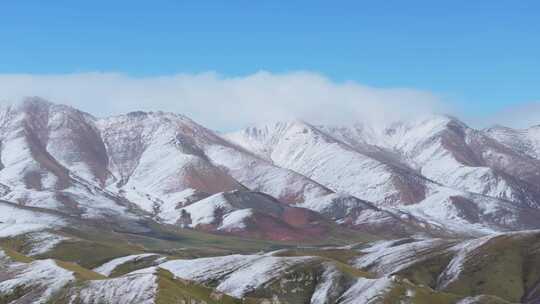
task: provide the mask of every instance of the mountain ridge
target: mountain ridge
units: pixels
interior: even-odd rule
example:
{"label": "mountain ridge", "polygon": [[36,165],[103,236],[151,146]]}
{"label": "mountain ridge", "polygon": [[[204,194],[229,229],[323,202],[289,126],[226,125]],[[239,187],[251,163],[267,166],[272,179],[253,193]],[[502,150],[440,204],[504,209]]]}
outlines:
{"label": "mountain ridge", "polygon": [[[339,225],[351,228],[379,226],[381,220],[401,228],[389,231],[417,227],[408,233],[439,233],[442,228],[458,235],[481,234],[488,232],[540,228],[534,221],[540,201],[540,190],[535,172],[540,172],[540,161],[520,149],[512,150],[507,137],[495,136],[493,129],[475,130],[451,116],[434,115],[414,120],[392,123],[380,129],[360,123],[350,126],[320,126],[300,120],[262,125],[227,134],[220,134],[204,127],[183,115],[174,113],[137,111],[100,119],[69,106],[57,105],[37,97],[28,99],[19,105],[3,107],[0,127],[2,147],[0,181],[9,190],[3,199],[85,216],[92,212],[123,216],[122,205],[137,209],[158,221],[174,225],[184,216],[182,207],[212,195],[234,191],[258,191],[272,196],[282,203],[314,211]],[[103,197],[113,202],[97,209],[93,197]],[[22,153],[10,151],[20,146],[26,157],[10,162],[10,155]],[[116,212],[108,209],[117,204]],[[43,198],[27,199],[36,195]]]}

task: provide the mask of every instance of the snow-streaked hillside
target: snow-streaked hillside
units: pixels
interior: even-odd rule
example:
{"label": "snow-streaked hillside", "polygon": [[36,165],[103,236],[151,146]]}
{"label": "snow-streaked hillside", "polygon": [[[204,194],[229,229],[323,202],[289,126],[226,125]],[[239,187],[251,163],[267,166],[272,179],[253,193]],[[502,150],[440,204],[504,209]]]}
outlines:
{"label": "snow-streaked hillside", "polygon": [[324,217],[315,212],[302,208],[293,207],[280,202],[268,195],[258,192],[234,191],[232,192],[219,193],[191,204],[178,210],[180,216],[172,223],[188,228],[193,228],[213,232],[226,232],[240,235],[277,240],[299,240],[309,237],[313,238],[325,234],[327,229],[324,224]]}
{"label": "snow-streaked hillside", "polygon": [[538,291],[539,272],[536,266],[540,261],[538,253],[540,231],[527,231],[486,236],[470,240],[406,238],[386,241],[384,240],[342,247],[297,247],[262,253],[240,254],[192,258],[162,257],[156,254],[144,253],[114,258],[94,269],[107,275],[103,275],[72,263],[50,259],[31,259],[13,250],[0,247],[0,299],[7,303],[48,303],[69,304],[115,303],[146,304],[182,303],[232,303],[281,303],[285,304],[302,303],[324,304],[341,303],[446,303],[536,303],[540,298]]}
{"label": "snow-streaked hillside", "polygon": [[329,135],[313,126],[303,122],[278,123],[260,128],[252,128],[226,136],[232,141],[268,159],[278,166],[287,168],[302,174],[337,192],[343,192],[368,201],[376,202],[382,205],[398,203],[415,203],[423,199],[426,180],[415,172],[401,168],[388,161],[378,159],[353,148],[349,145],[335,139]]}
{"label": "snow-streaked hillside", "polygon": [[[183,228],[256,237],[290,239],[311,235],[316,224],[300,228],[292,222],[332,221],[337,225],[382,235],[476,235],[502,231],[540,228],[540,161],[537,157],[536,128],[519,130],[497,127],[486,130],[473,129],[451,116],[430,116],[415,120],[398,122],[379,127],[360,122],[350,126],[324,126],[300,121],[282,122],[255,127],[224,135],[214,132],[179,114],[156,112],[135,112],[107,118],[97,118],[68,106],[55,104],[32,97],[19,105],[3,107],[0,111],[0,191],[1,198],[14,206],[41,208],[84,219],[117,218],[124,220],[150,219]],[[252,203],[239,207],[229,202],[233,194]],[[315,231],[333,230],[325,223]],[[257,192],[267,195],[253,196]]]}
{"label": "snow-streaked hillside", "polygon": [[536,125],[526,129],[514,129],[502,126],[494,126],[485,130],[486,133],[493,138],[506,145],[510,148],[528,155],[536,159],[540,158],[540,126]]}
{"label": "snow-streaked hillside", "polygon": [[390,211],[399,210],[446,229],[481,233],[511,229],[536,228],[535,219],[538,214],[540,161],[499,141],[489,133],[470,128],[455,118],[446,116],[430,116],[421,119],[394,123],[381,128],[360,123],[352,126],[316,126],[304,122],[278,123],[249,128],[225,136],[230,140],[277,165],[299,172],[335,191],[370,201],[380,208]]}

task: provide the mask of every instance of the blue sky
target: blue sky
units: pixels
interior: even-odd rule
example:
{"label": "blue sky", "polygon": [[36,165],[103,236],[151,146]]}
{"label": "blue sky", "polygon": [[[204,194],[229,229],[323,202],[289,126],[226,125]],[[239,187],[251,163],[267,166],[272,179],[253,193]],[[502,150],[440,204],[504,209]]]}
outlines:
{"label": "blue sky", "polygon": [[250,75],[261,70],[282,74],[297,71],[311,71],[325,76],[334,82],[353,81],[360,84],[383,88],[405,87],[432,92],[465,110],[487,114],[499,111],[508,106],[540,100],[540,1],[352,1],[241,1],[46,1],[0,1],[0,74],[57,74],[91,72],[114,72],[139,77],[146,77],[214,71],[227,77]]}

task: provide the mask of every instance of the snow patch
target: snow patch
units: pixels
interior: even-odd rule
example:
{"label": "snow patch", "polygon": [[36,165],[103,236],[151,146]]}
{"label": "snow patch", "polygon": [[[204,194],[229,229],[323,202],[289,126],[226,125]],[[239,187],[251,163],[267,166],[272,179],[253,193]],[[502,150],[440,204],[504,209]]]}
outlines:
{"label": "snow patch", "polygon": [[145,254],[131,255],[114,259],[92,270],[103,275],[108,276],[112,274],[116,268],[126,263],[139,260],[150,257],[157,256],[158,256],[158,254],[148,253],[149,254]]}

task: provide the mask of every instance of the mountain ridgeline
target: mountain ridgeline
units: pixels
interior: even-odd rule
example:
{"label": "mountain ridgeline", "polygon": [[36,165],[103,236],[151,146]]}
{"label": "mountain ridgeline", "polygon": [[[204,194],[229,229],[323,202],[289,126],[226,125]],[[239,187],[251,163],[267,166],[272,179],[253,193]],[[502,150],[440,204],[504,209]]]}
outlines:
{"label": "mountain ridgeline", "polygon": [[249,128],[230,134],[218,134],[181,115],[158,112],[134,112],[123,115],[99,119],[70,107],[32,98],[19,105],[2,108],[0,114],[1,167],[0,184],[2,199],[21,206],[41,208],[83,218],[139,217],[152,218],[156,222],[212,232],[283,240],[309,238],[314,230],[318,236],[332,224],[383,235],[441,234],[478,235],[494,232],[540,228],[540,133],[540,129],[516,130],[499,127],[476,131],[452,117],[434,116],[407,122],[398,122],[380,129],[360,124],[349,126],[319,126],[299,121],[278,123]]}

